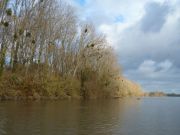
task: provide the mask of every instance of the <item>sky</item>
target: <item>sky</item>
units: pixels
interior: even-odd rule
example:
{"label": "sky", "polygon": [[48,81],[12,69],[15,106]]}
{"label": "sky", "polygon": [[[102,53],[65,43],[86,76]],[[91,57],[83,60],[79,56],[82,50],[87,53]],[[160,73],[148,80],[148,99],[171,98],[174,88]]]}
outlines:
{"label": "sky", "polygon": [[69,4],[73,6],[77,12],[78,17],[83,21],[93,22],[93,23],[98,30],[106,35],[108,41],[113,47],[117,54],[118,60],[121,66],[123,71],[123,75],[129,79],[141,84],[144,90],[151,91],[156,91],[158,90],[166,92],[173,92],[180,93],[180,0],[66,0]]}

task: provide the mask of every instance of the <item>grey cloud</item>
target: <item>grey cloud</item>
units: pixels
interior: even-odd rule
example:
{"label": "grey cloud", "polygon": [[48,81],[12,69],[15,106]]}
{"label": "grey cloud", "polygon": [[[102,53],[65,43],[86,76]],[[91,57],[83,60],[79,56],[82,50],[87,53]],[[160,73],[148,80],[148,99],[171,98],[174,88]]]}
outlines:
{"label": "grey cloud", "polygon": [[[151,91],[158,90],[162,90],[165,92],[169,92],[174,91],[178,93],[180,93],[180,86],[179,82],[180,78],[180,70],[174,66],[172,62],[168,60],[163,61],[159,63],[155,61],[149,60],[145,60],[137,69],[133,69],[126,72],[125,76],[141,84],[145,90],[149,90]],[[163,68],[162,69],[157,71],[156,69],[159,67]]]}
{"label": "grey cloud", "polygon": [[123,37],[118,41],[119,43],[119,48],[118,52],[120,56],[120,62],[126,70],[137,68],[144,60],[149,59],[156,60],[154,61],[160,62],[165,60],[168,59],[174,63],[179,69],[180,67],[179,53],[180,51],[180,23],[178,23],[178,20],[174,20],[174,22],[172,25],[166,24],[165,25],[161,32],[162,33],[158,33],[152,34],[154,33],[148,34],[150,33],[144,33],[139,30],[139,26],[138,24],[134,26],[131,28],[129,28],[122,33],[124,34],[119,36]]}
{"label": "grey cloud", "polygon": [[145,14],[142,19],[141,22],[141,30],[144,32],[159,32],[161,29],[166,20],[166,17],[170,11],[170,9],[168,5],[164,4],[161,5],[160,3],[152,2],[153,3],[148,3],[145,8]]}
{"label": "grey cloud", "polygon": [[[127,34],[127,38],[123,40],[127,41],[123,43],[120,45],[125,46],[122,50],[119,50],[120,60],[121,65],[123,66],[124,72],[124,73],[128,78],[138,82],[146,89],[151,90],[155,90],[159,89],[164,90],[172,90],[180,91],[180,84],[179,86],[180,78],[180,53],[179,55],[180,49],[180,41],[178,37],[171,36],[167,33],[165,36],[161,37],[157,40],[152,40],[150,39],[152,38],[147,35],[143,35],[147,37],[148,38],[142,37],[144,36],[135,35],[132,37]],[[154,70],[153,63],[150,63],[153,65],[147,65],[146,70],[145,68],[144,72],[148,72],[153,76],[149,76],[146,74],[140,73],[138,68],[142,65],[144,61],[149,60],[156,61],[157,67],[156,65]],[[173,64],[171,68],[173,69],[169,70],[166,70],[171,64],[165,62],[165,64],[162,64],[162,62],[167,60],[168,59]],[[174,31],[170,34],[172,35],[176,35],[178,31]],[[162,67],[167,65],[167,68]],[[156,37],[154,35],[152,39]],[[131,48],[133,49],[129,50],[127,50]],[[143,70],[142,66],[141,70]],[[164,71],[163,73],[161,72]]]}
{"label": "grey cloud", "polygon": [[[145,90],[163,90],[166,92],[174,91],[180,94],[180,59],[180,20],[176,17],[177,13],[175,9],[173,12],[167,16],[167,20],[165,20],[161,26],[158,24],[159,28],[158,31],[154,31],[152,24],[157,25],[155,24],[147,22],[147,25],[144,24],[144,29],[142,29],[142,24],[145,23],[144,18],[134,25],[123,31],[123,34],[119,35],[122,38],[118,41],[119,45],[119,50],[117,51],[119,54],[120,62],[123,67],[125,76],[141,84]],[[155,22],[159,19],[157,15],[151,15],[155,17]],[[147,60],[155,61],[155,63],[151,62],[143,64]],[[147,28],[149,25],[149,28],[145,29],[145,25]],[[167,14],[170,12],[168,11],[165,13]],[[143,65],[144,67],[139,68]],[[169,9],[173,7],[168,7]],[[156,12],[153,13],[156,14]],[[170,64],[173,63],[173,65]],[[163,6],[165,5],[160,5]]]}

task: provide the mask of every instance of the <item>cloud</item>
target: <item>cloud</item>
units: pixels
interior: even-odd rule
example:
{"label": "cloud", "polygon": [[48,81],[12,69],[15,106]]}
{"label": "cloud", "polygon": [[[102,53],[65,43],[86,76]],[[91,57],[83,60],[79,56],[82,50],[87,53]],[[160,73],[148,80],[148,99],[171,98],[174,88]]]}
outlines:
{"label": "cloud", "polygon": [[158,90],[162,90],[166,92],[176,91],[178,94],[179,92],[180,83],[179,85],[180,75],[179,77],[180,72],[179,70],[176,66],[175,67],[171,61],[167,60],[159,62],[151,60],[146,60],[140,64],[138,68],[134,69],[136,68],[126,71],[126,72],[125,76],[133,80],[135,80],[142,85],[143,85],[145,90],[149,90],[153,91]]}
{"label": "cloud", "polygon": [[169,12],[170,12],[170,8],[167,4],[163,3],[163,4],[155,2],[150,2],[152,3],[148,3],[145,7],[145,14],[141,20],[140,23],[141,21],[141,30],[144,32],[159,32],[163,26],[166,21],[166,18]]}
{"label": "cloud", "polygon": [[150,60],[146,60],[148,61],[144,61],[139,67],[138,70],[139,72],[149,76],[150,75],[151,76],[155,71],[157,67],[155,61]]}
{"label": "cloud", "polygon": [[163,61],[159,63],[156,62],[152,60],[146,60],[141,64],[140,64],[139,68],[136,70],[140,73],[147,77],[156,78],[163,76],[161,75],[163,74],[170,71],[172,66],[173,66],[172,62],[168,60]]}
{"label": "cloud", "polygon": [[168,60],[165,61],[158,64],[160,65],[156,66],[159,67],[163,73],[169,70],[172,66],[173,65],[172,62],[171,62]]}

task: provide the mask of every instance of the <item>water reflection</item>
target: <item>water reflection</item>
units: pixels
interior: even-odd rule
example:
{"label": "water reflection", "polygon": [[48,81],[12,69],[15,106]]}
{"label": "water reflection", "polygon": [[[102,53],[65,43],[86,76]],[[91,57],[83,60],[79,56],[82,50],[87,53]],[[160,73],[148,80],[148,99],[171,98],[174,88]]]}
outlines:
{"label": "water reflection", "polygon": [[[177,104],[170,100],[162,100],[153,101],[156,99],[145,99],[141,100],[133,99],[123,99],[119,100],[105,100],[79,101],[75,100],[69,101],[27,102],[4,102],[0,103],[0,135],[42,135],[89,135],[102,135],[112,135],[116,134],[127,135],[153,135],[155,134],[164,135],[167,133],[173,133],[175,134],[180,132],[180,119],[179,117],[180,109],[177,109]],[[176,110],[165,113],[167,109],[171,109],[176,109]],[[171,106],[166,105],[171,101]],[[162,122],[167,122],[170,124],[165,124]],[[170,128],[167,131],[167,126]],[[170,116],[175,114],[177,116]],[[158,107],[162,107],[161,109]],[[163,123],[165,126],[164,128]]]}

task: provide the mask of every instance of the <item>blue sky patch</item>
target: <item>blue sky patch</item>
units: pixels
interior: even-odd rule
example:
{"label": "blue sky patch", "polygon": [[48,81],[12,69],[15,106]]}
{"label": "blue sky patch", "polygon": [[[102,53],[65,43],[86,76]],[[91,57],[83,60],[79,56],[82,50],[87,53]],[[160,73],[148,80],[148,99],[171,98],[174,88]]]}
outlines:
{"label": "blue sky patch", "polygon": [[79,5],[84,6],[86,4],[86,0],[75,0],[75,3],[76,1]]}
{"label": "blue sky patch", "polygon": [[124,17],[121,15],[120,15],[116,17],[115,18],[114,22],[117,23],[122,22],[120,23],[124,22]]}

